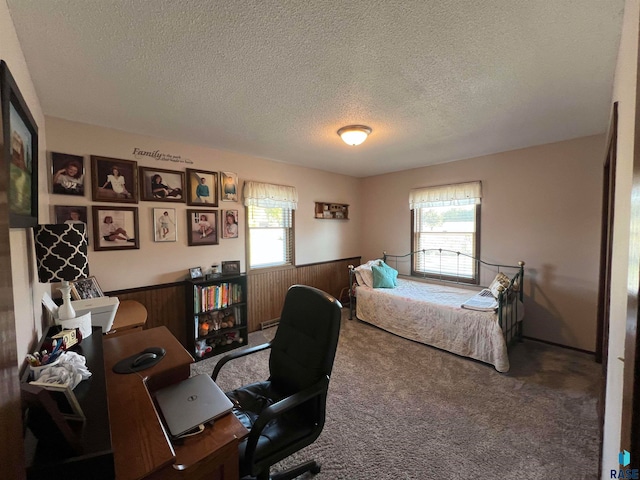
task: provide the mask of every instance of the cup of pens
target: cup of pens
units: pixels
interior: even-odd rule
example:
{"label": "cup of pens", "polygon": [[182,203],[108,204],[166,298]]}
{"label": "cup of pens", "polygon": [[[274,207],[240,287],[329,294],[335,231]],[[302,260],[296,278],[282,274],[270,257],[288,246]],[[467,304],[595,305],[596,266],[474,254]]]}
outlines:
{"label": "cup of pens", "polygon": [[52,344],[51,351],[43,350],[40,352],[35,352],[32,354],[27,354],[27,362],[29,363],[29,367],[32,374],[33,380],[38,380],[44,370],[56,365],[60,362],[60,356],[64,352],[62,348],[63,343],[62,338],[58,340],[54,340]]}
{"label": "cup of pens", "polygon": [[60,360],[59,356],[57,359],[52,362],[38,366],[34,366],[30,364],[30,370],[32,374],[33,380],[38,380],[44,370],[49,368],[58,364]]}

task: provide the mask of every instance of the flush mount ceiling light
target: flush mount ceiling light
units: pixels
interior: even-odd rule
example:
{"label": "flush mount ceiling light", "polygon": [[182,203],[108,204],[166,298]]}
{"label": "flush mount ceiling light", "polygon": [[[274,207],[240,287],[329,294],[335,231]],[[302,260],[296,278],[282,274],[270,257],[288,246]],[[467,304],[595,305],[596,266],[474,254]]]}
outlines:
{"label": "flush mount ceiling light", "polygon": [[371,134],[372,130],[370,127],[362,125],[351,125],[340,128],[337,133],[347,145],[355,146],[363,143],[367,138],[369,134]]}

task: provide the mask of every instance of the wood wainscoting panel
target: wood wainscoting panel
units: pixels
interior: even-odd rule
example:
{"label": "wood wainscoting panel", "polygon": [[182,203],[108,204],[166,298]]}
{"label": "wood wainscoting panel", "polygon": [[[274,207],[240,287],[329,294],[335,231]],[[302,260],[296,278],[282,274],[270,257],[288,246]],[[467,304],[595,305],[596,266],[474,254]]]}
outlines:
{"label": "wood wainscoting panel", "polygon": [[342,289],[349,286],[348,264],[359,265],[361,256],[344,259],[298,266],[289,269],[260,271],[250,271],[248,278],[249,301],[248,306],[248,332],[259,330],[262,322],[279,318],[287,290],[293,284],[303,284],[318,288],[338,298]]}
{"label": "wood wainscoting panel", "polygon": [[173,335],[184,345],[186,345],[186,299],[185,295],[186,289],[184,281],[176,283],[157,285],[126,290],[114,291],[104,294],[111,296],[117,296],[120,301],[125,300],[135,300],[144,305],[147,310],[147,321],[144,329],[148,329],[160,326],[166,326]]}
{"label": "wood wainscoting panel", "polygon": [[[298,284],[309,285],[320,289],[338,298],[343,288],[349,285],[348,264],[360,265],[360,256],[332,261],[298,266],[287,269],[250,272],[248,276],[248,332],[260,330],[262,322],[279,318],[287,290],[291,285]],[[182,345],[187,345],[187,330],[185,322],[193,320],[193,315],[186,315],[186,282],[156,285],[131,289],[105,292],[105,295],[118,297],[120,301],[133,300],[140,302],[147,310],[147,321],[144,329],[166,326]]]}

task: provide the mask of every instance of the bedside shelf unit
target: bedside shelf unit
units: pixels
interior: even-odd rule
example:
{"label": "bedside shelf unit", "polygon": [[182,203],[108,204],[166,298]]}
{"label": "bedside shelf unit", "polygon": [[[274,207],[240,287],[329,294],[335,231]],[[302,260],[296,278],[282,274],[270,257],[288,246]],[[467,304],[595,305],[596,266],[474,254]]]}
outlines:
{"label": "bedside shelf unit", "polygon": [[320,219],[349,220],[349,204],[321,202],[315,202],[315,218]]}
{"label": "bedside shelf unit", "polygon": [[247,278],[245,274],[223,276],[208,280],[187,280],[187,349],[197,361],[235,349],[248,343],[247,318]]}

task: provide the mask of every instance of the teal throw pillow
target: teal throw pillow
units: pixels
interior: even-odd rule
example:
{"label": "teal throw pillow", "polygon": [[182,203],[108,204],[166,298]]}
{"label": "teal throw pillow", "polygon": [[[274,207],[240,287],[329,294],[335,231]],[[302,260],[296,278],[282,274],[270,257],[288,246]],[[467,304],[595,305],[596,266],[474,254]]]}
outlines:
{"label": "teal throw pillow", "polygon": [[384,266],[372,266],[373,280],[373,288],[394,288],[396,285],[395,279],[397,276],[397,271],[389,267],[384,269]]}
{"label": "teal throw pillow", "polygon": [[393,278],[394,286],[398,285],[397,279],[398,275],[398,271],[394,269],[385,263],[381,261],[381,267],[391,274]]}

